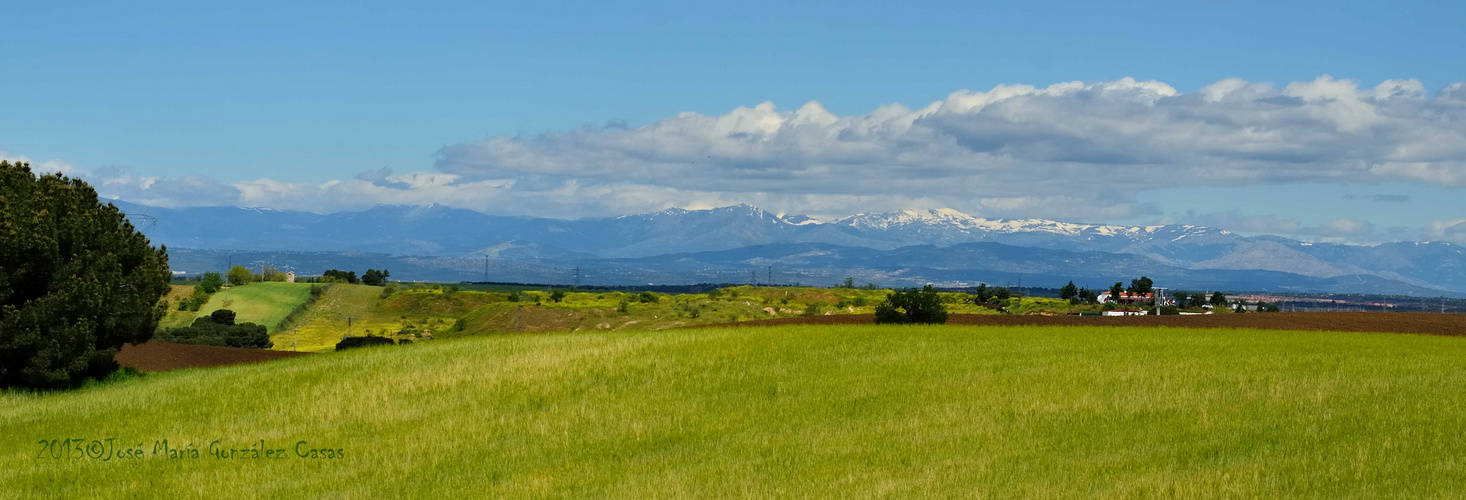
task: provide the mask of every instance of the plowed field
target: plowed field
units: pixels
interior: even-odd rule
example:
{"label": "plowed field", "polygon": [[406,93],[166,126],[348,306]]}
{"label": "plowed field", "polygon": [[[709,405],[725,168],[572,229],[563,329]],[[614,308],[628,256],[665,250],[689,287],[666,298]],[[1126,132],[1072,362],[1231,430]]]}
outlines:
{"label": "plowed field", "polygon": [[154,372],[188,368],[259,362],[302,355],[306,353],[200,345],[154,342],[141,344],[126,344],[114,358],[122,366],[142,371]]}

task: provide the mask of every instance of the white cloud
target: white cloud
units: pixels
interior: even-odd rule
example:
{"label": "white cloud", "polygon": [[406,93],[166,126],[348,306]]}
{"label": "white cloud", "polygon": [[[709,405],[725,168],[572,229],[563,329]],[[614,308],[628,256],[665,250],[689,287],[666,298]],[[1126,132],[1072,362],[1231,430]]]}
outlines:
{"label": "white cloud", "polygon": [[1443,220],[1433,221],[1427,231],[1428,236],[1432,239],[1436,240],[1447,241],[1459,244],[1466,245],[1466,218],[1459,218],[1457,219]]}
{"label": "white cloud", "polygon": [[[1451,84],[1432,96],[1417,80],[1388,80],[1373,87],[1325,76],[1311,81],[1276,85],[1229,78],[1187,93],[1157,81],[1065,82],[1047,86],[1001,85],[986,91],[962,90],[917,109],[894,103],[863,114],[839,116],[812,101],[790,111],[766,102],[715,116],[686,112],[641,126],[618,124],[518,136],[495,136],[478,142],[446,146],[438,152],[438,171],[395,174],[386,168],[326,183],[295,183],[271,178],[224,184],[201,178],[144,177],[113,170],[86,171],[51,161],[44,165],[86,177],[104,194],[160,205],[230,204],[328,212],[385,204],[446,204],[504,214],[574,217],[751,203],[776,212],[840,215],[866,211],[950,207],[986,217],[1038,217],[1098,222],[1160,214],[1158,208],[1137,203],[1138,192],[1183,185],[1407,181],[1448,186],[1466,186],[1466,83]],[[1271,228],[1267,232],[1361,234],[1374,229],[1342,222],[1311,228],[1276,220],[1230,221],[1246,227]]]}
{"label": "white cloud", "polygon": [[[1466,185],[1466,105],[1466,89],[1455,83],[1431,99],[1418,80],[1391,80],[1363,89],[1356,82],[1326,77],[1282,86],[1227,79],[1186,94],[1158,81],[1070,82],[1043,87],[1005,84],[984,92],[962,90],[918,110],[892,104],[863,115],[835,116],[813,101],[792,112],[764,103],[718,116],[684,113],[640,127],[612,126],[500,138],[445,147],[438,153],[441,170],[468,178],[573,179],[582,186],[645,186],[742,201],[769,200],[774,211],[813,211],[818,207],[844,212],[913,207],[916,197],[984,215],[1031,215],[1040,208],[1048,215],[1070,218],[1134,216],[1149,209],[1135,205],[1134,195],[1143,190],[1198,183],[1357,182],[1404,180],[1452,186]],[[836,205],[857,199],[890,201],[891,206]]]}

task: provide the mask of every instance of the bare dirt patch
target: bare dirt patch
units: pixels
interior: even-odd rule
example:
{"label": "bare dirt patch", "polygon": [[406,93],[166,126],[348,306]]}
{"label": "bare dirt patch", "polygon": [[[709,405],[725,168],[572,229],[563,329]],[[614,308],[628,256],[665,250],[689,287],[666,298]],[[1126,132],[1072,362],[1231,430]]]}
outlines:
{"label": "bare dirt patch", "polygon": [[[1408,333],[1443,335],[1466,335],[1466,315],[1418,313],[1324,312],[1301,312],[1295,313],[1218,314],[1214,315],[1103,317],[951,314],[947,324],[998,326],[1178,327],[1205,328],[1231,328]],[[872,314],[798,317],[758,320],[716,326],[760,326],[794,324],[838,325],[843,324],[873,324]]]}
{"label": "bare dirt patch", "polygon": [[157,372],[188,368],[216,366],[243,363],[252,363],[299,356],[307,353],[284,351],[156,342],[150,342],[142,344],[126,344],[114,358],[121,366],[142,371]]}

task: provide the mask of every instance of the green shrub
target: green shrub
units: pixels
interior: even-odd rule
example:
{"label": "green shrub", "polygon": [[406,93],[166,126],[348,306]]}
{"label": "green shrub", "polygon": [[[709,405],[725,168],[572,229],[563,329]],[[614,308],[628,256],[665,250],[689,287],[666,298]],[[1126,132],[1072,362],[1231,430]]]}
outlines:
{"label": "green shrub", "polygon": [[232,266],[227,274],[228,280],[231,285],[237,286],[247,284],[254,281],[254,275],[250,269],[242,266]]}
{"label": "green shrub", "polygon": [[219,273],[215,272],[206,272],[196,288],[203,290],[207,294],[211,294],[215,293],[223,286],[224,282]]}
{"label": "green shrub", "polygon": [[190,326],[161,332],[155,339],[166,342],[265,349],[273,346],[265,326],[252,323],[235,323],[235,313],[227,308],[214,311],[208,316],[197,318]]}
{"label": "green shrub", "polygon": [[343,339],[335,346],[335,350],[339,351],[352,348],[394,345],[395,343],[391,338],[374,336],[366,336],[364,337],[347,337]]}
{"label": "green shrub", "polygon": [[644,291],[637,295],[637,300],[642,303],[655,303],[659,302],[660,298],[656,295],[649,291]]}
{"label": "green shrub", "polygon": [[930,284],[921,289],[911,289],[893,292],[888,295],[885,301],[875,307],[875,322],[879,324],[910,324],[914,323],[935,324],[945,323],[947,316],[947,312],[936,291]]}

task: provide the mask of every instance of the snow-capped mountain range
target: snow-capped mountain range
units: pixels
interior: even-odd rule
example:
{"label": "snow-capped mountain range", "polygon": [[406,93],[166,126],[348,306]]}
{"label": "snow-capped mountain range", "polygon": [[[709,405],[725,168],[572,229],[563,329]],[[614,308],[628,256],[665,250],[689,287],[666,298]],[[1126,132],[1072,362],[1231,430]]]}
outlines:
{"label": "snow-capped mountain range", "polygon": [[[981,278],[981,273],[1020,273],[1045,266],[1015,265],[1011,259],[981,259],[964,244],[1001,244],[1003,256],[1026,250],[1045,259],[1087,262],[1082,269],[1070,269],[1052,261],[1047,269],[1069,273],[1087,270],[1083,275],[1097,280],[1121,280],[1149,265],[1178,272],[1262,271],[1325,279],[1360,276],[1361,292],[1372,292],[1377,283],[1427,294],[1432,290],[1466,292],[1466,249],[1449,243],[1404,242],[1365,246],[1302,242],[1273,236],[1245,237],[1223,229],[1185,225],[1128,226],[1072,223],[1038,219],[985,219],[950,209],[865,213],[828,221],[801,215],[774,214],[745,204],[704,210],[669,209],[655,213],[574,220],[497,216],[443,206],[381,206],[364,211],[328,214],[233,207],[151,208],[116,202],[124,212],[151,216],[134,220],[154,242],[178,248],[282,252],[358,252],[467,259],[528,262],[548,266],[613,262],[670,268],[666,261],[676,256],[682,269],[696,269],[695,264],[715,253],[737,250],[747,265],[776,260],[792,246],[812,244],[883,252],[925,246],[924,262],[893,263],[895,267],[929,268],[921,279],[943,282],[943,273]],[[961,263],[942,258],[942,251],[973,256],[977,260]],[[706,266],[737,267],[738,261],[723,260]],[[813,268],[824,265],[816,259],[799,264]],[[929,267],[932,260],[943,261],[942,267]]]}

